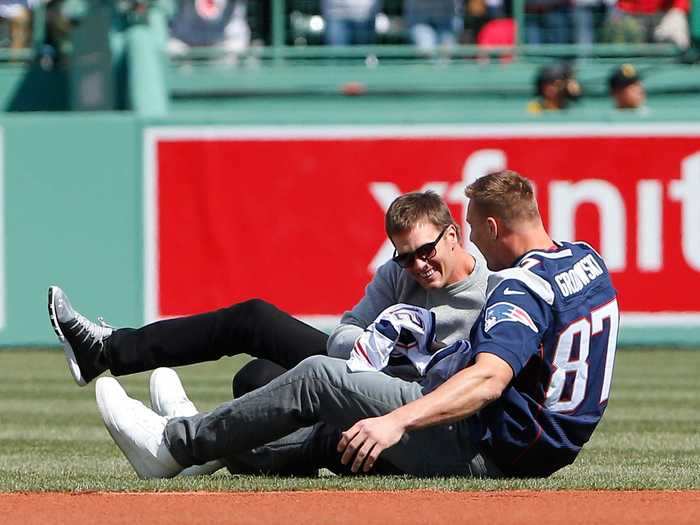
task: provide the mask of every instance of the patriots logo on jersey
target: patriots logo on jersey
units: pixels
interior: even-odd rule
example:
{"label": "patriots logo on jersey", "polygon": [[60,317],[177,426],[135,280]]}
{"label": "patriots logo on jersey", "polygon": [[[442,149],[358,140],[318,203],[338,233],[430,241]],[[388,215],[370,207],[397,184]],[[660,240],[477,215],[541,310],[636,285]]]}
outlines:
{"label": "patriots logo on jersey", "polygon": [[487,332],[498,323],[508,321],[521,323],[536,332],[538,331],[536,326],[528,313],[522,308],[511,303],[503,302],[499,302],[488,307],[485,314],[484,331]]}

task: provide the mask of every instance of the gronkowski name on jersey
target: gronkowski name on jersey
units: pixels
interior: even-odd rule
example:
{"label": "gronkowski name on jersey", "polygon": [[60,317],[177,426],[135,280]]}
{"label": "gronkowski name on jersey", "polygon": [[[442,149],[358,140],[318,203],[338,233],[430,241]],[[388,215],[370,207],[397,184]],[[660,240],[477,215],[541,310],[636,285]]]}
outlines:
{"label": "gronkowski name on jersey", "polygon": [[603,259],[588,244],[562,242],[550,251],[531,251],[522,256],[513,267],[493,274],[489,278],[486,304],[472,330],[470,339],[474,353],[495,353],[513,368],[514,378],[499,400],[482,409],[478,416],[481,446],[506,474],[517,476],[546,476],[572,462],[599,422],[608,402],[615,354],[619,319],[616,295]]}

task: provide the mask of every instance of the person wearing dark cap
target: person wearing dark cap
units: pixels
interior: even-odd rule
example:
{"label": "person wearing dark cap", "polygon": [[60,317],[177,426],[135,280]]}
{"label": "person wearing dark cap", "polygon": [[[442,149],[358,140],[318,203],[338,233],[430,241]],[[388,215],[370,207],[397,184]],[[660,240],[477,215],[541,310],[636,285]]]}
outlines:
{"label": "person wearing dark cap", "polygon": [[527,109],[529,113],[537,114],[547,111],[558,111],[564,109],[568,106],[569,102],[577,100],[581,94],[581,89],[579,84],[575,77],[575,73],[570,65],[566,63],[559,63],[543,66],[539,71],[535,80],[535,87],[537,99],[528,103]]}
{"label": "person wearing dark cap", "polygon": [[646,99],[646,94],[639,75],[635,67],[630,64],[622,64],[614,69],[608,79],[609,91],[612,98],[613,98],[616,109],[621,110],[639,109],[643,107]]}

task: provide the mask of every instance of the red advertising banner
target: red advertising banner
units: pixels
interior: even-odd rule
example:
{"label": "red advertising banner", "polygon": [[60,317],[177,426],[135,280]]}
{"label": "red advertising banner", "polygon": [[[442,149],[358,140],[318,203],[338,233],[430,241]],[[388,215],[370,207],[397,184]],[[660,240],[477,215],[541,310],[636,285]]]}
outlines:
{"label": "red advertising banner", "polygon": [[196,128],[186,129],[153,128],[147,132],[146,201],[146,309],[150,319],[204,311],[259,296],[296,315],[339,315],[357,302],[377,265],[392,256],[383,230],[385,208],[399,193],[432,188],[445,198],[457,218],[464,219],[466,201],[462,192],[467,183],[490,171],[508,166],[535,181],[542,216],[554,239],[586,239],[599,250],[610,266],[624,313],[700,314],[700,127],[612,128],[600,125],[571,127],[381,128],[305,128],[282,131],[265,128],[237,129]]}

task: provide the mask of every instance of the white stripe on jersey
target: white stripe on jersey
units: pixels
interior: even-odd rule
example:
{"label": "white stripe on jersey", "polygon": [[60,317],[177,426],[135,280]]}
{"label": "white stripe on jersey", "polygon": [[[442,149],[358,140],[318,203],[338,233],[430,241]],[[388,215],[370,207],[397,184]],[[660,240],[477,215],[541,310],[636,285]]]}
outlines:
{"label": "white stripe on jersey", "polygon": [[536,255],[551,259],[559,259],[572,256],[572,253],[570,249],[565,249],[560,251],[555,252],[537,251],[528,252],[527,255],[528,258],[533,255]]}

